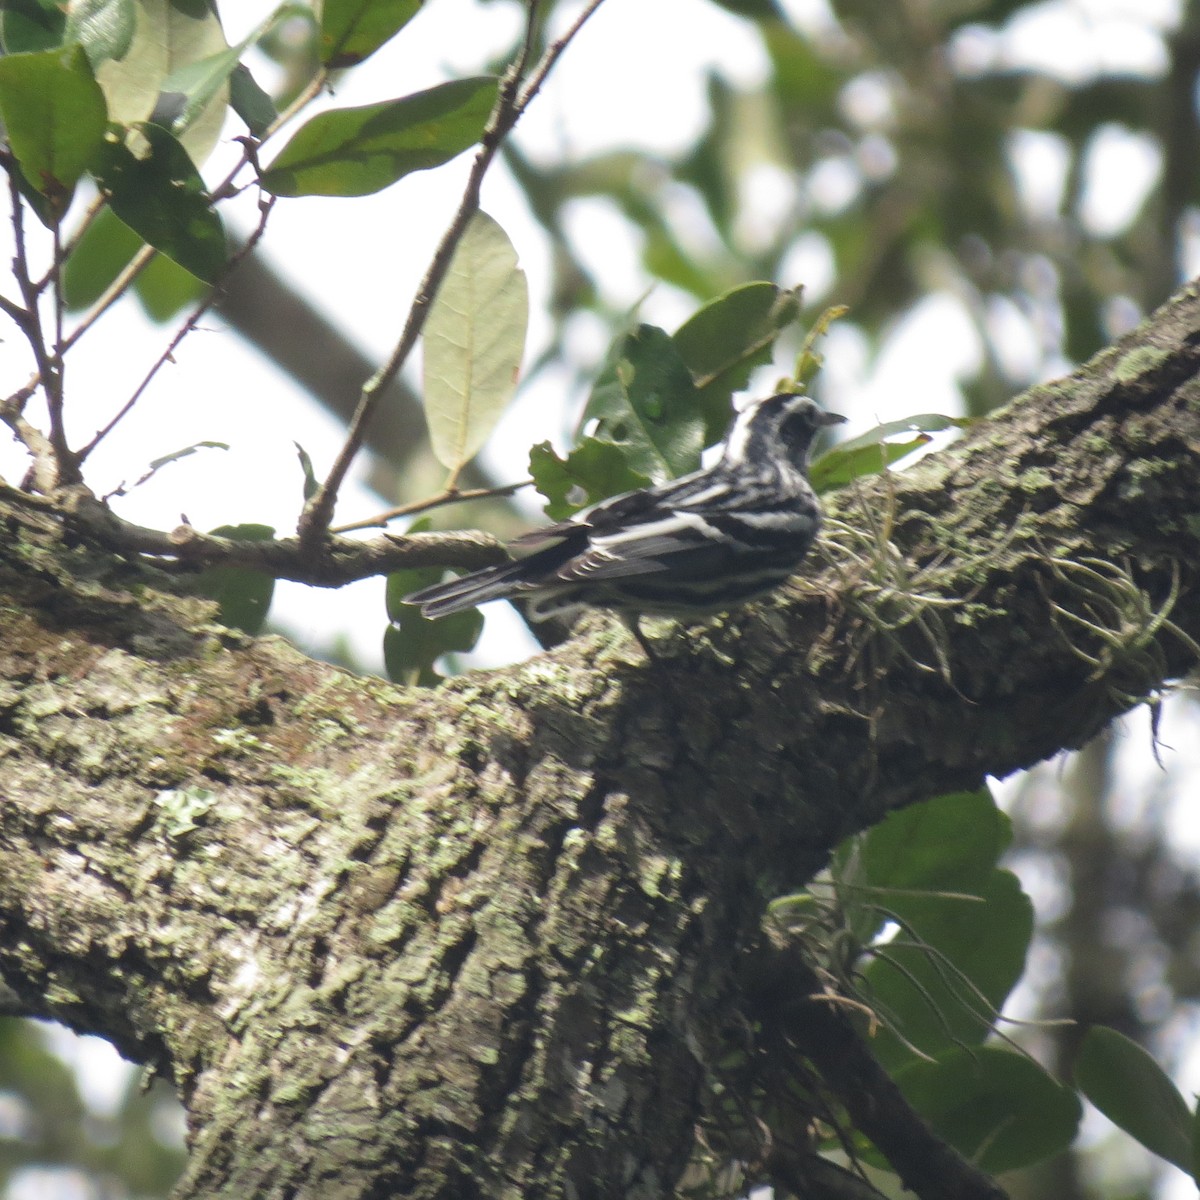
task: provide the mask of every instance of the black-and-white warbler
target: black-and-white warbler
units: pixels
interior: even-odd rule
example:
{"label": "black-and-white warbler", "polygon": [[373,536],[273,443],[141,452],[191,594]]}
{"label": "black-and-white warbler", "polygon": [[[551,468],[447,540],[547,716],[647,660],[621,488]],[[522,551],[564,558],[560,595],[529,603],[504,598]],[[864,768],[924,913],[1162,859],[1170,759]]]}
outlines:
{"label": "black-and-white warbler", "polygon": [[820,524],[819,504],[806,476],[810,446],[820,429],[846,419],[823,411],[807,396],[783,393],[749,403],[735,418],[717,464],[665,483],[610,498],[559,523],[525,534],[512,543],[516,548],[552,543],[517,561],[487,568],[417,591],[404,599],[435,619],[494,599],[527,597],[529,618],[539,620],[587,605],[615,610],[626,622],[650,657],[654,657],[637,623],[641,614],[662,615],[693,622],[766,594],[794,573],[814,540]]}

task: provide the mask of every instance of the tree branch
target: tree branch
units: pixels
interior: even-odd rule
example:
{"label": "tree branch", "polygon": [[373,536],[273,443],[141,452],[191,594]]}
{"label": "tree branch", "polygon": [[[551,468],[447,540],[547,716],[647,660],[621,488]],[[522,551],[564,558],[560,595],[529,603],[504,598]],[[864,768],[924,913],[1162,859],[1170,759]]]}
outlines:
{"label": "tree branch", "polygon": [[71,536],[127,558],[146,557],[148,566],[198,568],[217,566],[247,567],[284,579],[321,587],[335,587],[402,568],[449,566],[471,569],[504,561],[508,555],[502,543],[490,534],[472,531],[457,531],[409,536],[386,534],[370,539],[331,538],[311,552],[301,547],[297,538],[255,541],[206,534],[186,524],[166,533],[122,520],[86,489],[65,493],[51,501],[0,483],[0,501],[9,501],[9,522],[33,525],[44,533],[52,526],[62,526]]}

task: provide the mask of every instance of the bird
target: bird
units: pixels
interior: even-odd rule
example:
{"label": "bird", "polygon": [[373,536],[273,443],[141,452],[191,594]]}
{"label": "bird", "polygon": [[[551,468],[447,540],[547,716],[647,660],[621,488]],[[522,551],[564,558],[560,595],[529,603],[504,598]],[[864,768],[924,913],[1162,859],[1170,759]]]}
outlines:
{"label": "bird", "polygon": [[812,444],[819,431],[846,419],[823,410],[806,394],[783,392],[749,402],[734,416],[719,460],[712,467],[606,499],[558,523],[531,531],[510,544],[516,549],[542,547],[524,557],[421,589],[403,598],[430,618],[443,617],[494,599],[527,599],[526,615],[535,622],[590,606],[611,610],[621,617],[650,660],[657,658],[640,627],[641,615],[658,615],[693,623],[768,594],[796,571],[818,533],[821,509],[806,474]]}

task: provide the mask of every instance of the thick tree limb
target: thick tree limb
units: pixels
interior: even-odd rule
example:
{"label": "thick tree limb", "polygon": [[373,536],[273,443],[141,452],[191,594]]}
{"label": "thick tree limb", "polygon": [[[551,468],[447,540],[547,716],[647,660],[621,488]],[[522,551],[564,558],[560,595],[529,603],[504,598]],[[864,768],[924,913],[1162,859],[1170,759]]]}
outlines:
{"label": "thick tree limb", "polygon": [[707,1057],[731,1015],[750,1006],[738,980],[766,898],[804,882],[839,838],[899,805],[1005,774],[1086,739],[1112,717],[1194,666],[1200,619],[1200,300],[1191,289],[1072,379],[1031,392],[940,456],[839,505],[826,571],[780,598],[671,645],[666,665],[649,666],[618,625],[598,617],[559,650],[512,669],[464,677],[435,692],[407,692],[308,661],[278,639],[250,640],[212,625],[206,606],[170,595],[170,580],[116,559],[51,521],[0,511],[0,975],[24,1008],[99,1033],[174,1076],[189,1109],[193,1155],[177,1196],[657,1197],[669,1192],[690,1149]]}

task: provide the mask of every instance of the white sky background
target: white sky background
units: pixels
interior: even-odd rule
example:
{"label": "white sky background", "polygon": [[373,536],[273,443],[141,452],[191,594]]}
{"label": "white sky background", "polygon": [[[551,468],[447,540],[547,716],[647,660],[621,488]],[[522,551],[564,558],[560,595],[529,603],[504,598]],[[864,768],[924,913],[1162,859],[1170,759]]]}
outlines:
{"label": "white sky background", "polygon": [[[88,463],[88,480],[100,493],[137,478],[150,460],[203,439],[230,442],[231,452],[207,451],[169,467],[113,507],[125,518],[168,530],[184,515],[199,528],[257,520],[291,533],[301,504],[301,478],[292,441],[304,444],[322,475],[341,442],[342,427],[212,315],[163,371],[135,411]],[[704,126],[705,72],[716,69],[734,85],[756,86],[768,71],[765,53],[748,23],[700,0],[608,0],[567,53],[517,131],[523,150],[541,161],[583,157],[614,147],[635,147],[672,155],[689,146]],[[470,155],[445,168],[412,175],[373,198],[280,200],[262,247],[300,291],[323,306],[375,359],[383,359],[397,337],[412,294],[461,191]],[[827,338],[823,396],[850,417],[849,434],[916,412],[961,410],[956,380],[973,369],[981,350],[963,298],[944,289],[899,324],[872,370],[862,338],[844,323]],[[961,36],[955,50],[964,69],[1025,61],[1074,82],[1102,67],[1158,76],[1166,65],[1161,34],[1179,18],[1177,0],[1053,0],[1026,14],[1010,37],[976,29]],[[521,18],[518,4],[432,0],[396,40],[342,80],[324,107],[373,103],[486,68],[488,57],[509,45]],[[69,430],[82,443],[129,395],[174,330],[150,324],[135,304],[120,304],[71,355],[67,369]],[[343,635],[360,661],[378,668],[384,615],[381,579],[332,592],[280,583],[271,618],[309,645],[326,645]],[[648,290],[635,236],[604,201],[576,203],[568,227],[613,305],[630,306]],[[1098,231],[1134,212],[1158,171],[1153,147],[1114,128],[1098,143],[1090,166],[1087,220]],[[545,371],[520,396],[485,455],[499,478],[523,478],[529,444],[549,437],[562,448],[575,413],[566,411],[563,378]],[[514,240],[529,282],[532,314],[527,360],[544,349],[548,327],[543,313],[550,276],[547,246],[500,164],[484,184],[483,203]],[[1064,156],[1054,137],[1032,133],[1018,140],[1014,160],[1032,209],[1054,209],[1063,183]],[[1006,336],[1005,359],[1016,374],[1033,369],[1042,355],[1037,333],[1020,315],[1001,306],[988,316]],[[490,661],[523,655],[532,644],[506,605],[489,606]],[[672,329],[690,314],[694,302],[661,285],[643,302],[643,318]],[[820,245],[802,238],[790,285],[803,280],[813,296],[829,285],[828,260]],[[764,170],[746,200],[767,221],[785,209],[791,182]],[[570,325],[569,346],[581,364],[600,360],[609,333],[585,315]],[[219,3],[230,42],[238,39],[275,6],[256,0]],[[30,368],[26,346],[8,329],[0,346],[0,378],[22,380]],[[84,1074],[98,1112],[108,1106],[104,1081],[124,1082],[117,1065],[95,1067],[95,1048],[76,1051],[94,1064]],[[370,515],[384,505],[351,479],[338,510],[339,523]],[[796,21],[816,28],[828,19],[823,0],[786,0]],[[25,467],[18,449],[0,442],[0,476],[19,481]],[[679,218],[703,239],[707,218],[681,194]],[[205,174],[214,181],[235,149],[227,142]],[[845,183],[834,168],[822,184],[832,204]],[[247,230],[254,219],[253,198],[229,222]],[[11,254],[8,223],[0,231],[0,253]],[[12,1195],[52,1196],[42,1178],[33,1192]],[[270,66],[259,62],[253,68],[269,84]],[[531,497],[531,524],[541,511]]]}

